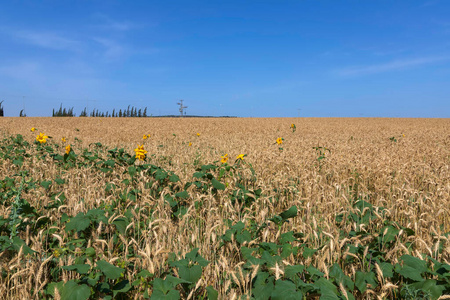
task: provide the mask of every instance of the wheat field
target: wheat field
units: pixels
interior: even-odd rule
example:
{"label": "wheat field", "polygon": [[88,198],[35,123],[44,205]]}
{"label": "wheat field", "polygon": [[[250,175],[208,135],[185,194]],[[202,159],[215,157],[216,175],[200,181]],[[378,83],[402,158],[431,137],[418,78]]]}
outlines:
{"label": "wheat field", "polygon": [[[0,118],[1,143],[0,172],[2,195],[0,209],[0,229],[2,236],[0,299],[80,299],[88,297],[110,299],[252,299],[317,299],[437,299],[450,294],[450,119],[331,118]],[[134,150],[142,144],[147,152],[145,161],[134,160]],[[45,144],[37,143],[36,136],[41,132],[50,137]],[[70,154],[64,155],[65,147],[70,144]],[[245,154],[244,160],[235,160],[239,154]]]}

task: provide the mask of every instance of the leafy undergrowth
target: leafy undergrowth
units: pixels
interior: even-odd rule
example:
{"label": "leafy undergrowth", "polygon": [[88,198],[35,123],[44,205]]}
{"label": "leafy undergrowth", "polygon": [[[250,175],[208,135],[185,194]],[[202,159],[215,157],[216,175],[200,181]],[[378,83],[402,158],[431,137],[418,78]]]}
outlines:
{"label": "leafy undergrowth", "polygon": [[[140,161],[123,149],[110,149],[99,143],[75,151],[54,143],[30,143],[18,135],[1,140],[0,155],[2,167],[13,169],[12,175],[0,179],[0,233],[2,298],[25,294],[30,297],[54,299],[127,299],[131,298],[170,299],[210,299],[227,298],[228,292],[234,290],[244,299],[370,299],[378,297],[396,299],[434,299],[450,294],[450,270],[448,246],[450,233],[435,237],[439,242],[427,254],[416,251],[415,231],[396,223],[385,208],[373,205],[355,192],[344,210],[335,215],[336,234],[331,234],[315,224],[313,233],[300,232],[291,225],[303,208],[296,205],[257,220],[254,205],[263,199],[277,201],[270,195],[266,195],[258,185],[257,177],[250,163],[238,160],[233,164],[215,162],[199,166],[188,181],[182,181],[176,173],[151,163],[152,156]],[[156,253],[148,251],[150,236],[155,225],[165,214],[173,228],[202,226],[207,201],[216,201],[218,207],[230,204],[241,217],[239,221],[223,218],[223,231],[211,245],[210,253],[203,253],[191,243],[182,249],[165,254],[162,264],[151,266]],[[104,192],[104,198],[76,209],[70,206],[66,187],[73,178],[68,176],[74,169],[103,179],[96,188]],[[222,271],[224,262],[234,264]],[[219,280],[209,280],[212,271]],[[142,201],[144,197],[154,201]]]}

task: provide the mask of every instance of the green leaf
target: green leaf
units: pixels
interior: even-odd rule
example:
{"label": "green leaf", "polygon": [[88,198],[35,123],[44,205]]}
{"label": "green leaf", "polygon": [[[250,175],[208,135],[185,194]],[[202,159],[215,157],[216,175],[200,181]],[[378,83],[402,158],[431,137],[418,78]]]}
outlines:
{"label": "green leaf", "polygon": [[274,289],[274,280],[273,276],[269,276],[269,274],[265,272],[259,272],[256,277],[255,279],[254,288],[252,289],[252,293],[256,299],[267,300],[270,298]]}
{"label": "green leaf", "polygon": [[47,181],[43,181],[39,184],[46,189],[50,189],[49,188],[52,183],[52,181],[51,180]]}
{"label": "green leaf", "polygon": [[67,223],[65,228],[66,232],[68,232],[72,230],[81,231],[85,230],[86,229],[90,226],[91,221],[84,213],[80,212],[75,217],[71,218],[69,222]]}
{"label": "green leaf", "polygon": [[426,272],[428,270],[426,261],[420,259],[416,257],[414,257],[410,255],[403,255],[399,258],[405,263],[403,264],[417,270],[420,273]]}
{"label": "green leaf", "polygon": [[340,300],[337,296],[337,289],[335,285],[333,284],[328,280],[323,277],[316,281],[315,285],[319,288],[321,295],[320,299],[323,300]]}
{"label": "green leaf", "polygon": [[183,192],[179,192],[175,194],[176,197],[184,199],[188,199],[189,197],[189,195],[187,191],[181,191]]}
{"label": "green leaf", "polygon": [[[396,228],[392,226],[388,226],[387,228],[387,232],[386,233],[383,237],[383,241],[384,243],[388,243],[394,241],[396,241],[395,240],[397,236],[400,231]],[[384,233],[384,230],[383,231]]]}
{"label": "green leaf", "polygon": [[195,172],[193,175],[193,177],[197,178],[201,178],[206,174],[204,172]]}
{"label": "green leaf", "polygon": [[225,185],[217,180],[217,179],[214,178],[212,179],[211,180],[213,187],[217,189],[218,190],[225,190]]}
{"label": "green leaf", "polygon": [[299,277],[298,273],[299,274],[301,274],[305,268],[303,265],[291,265],[285,267],[285,276],[290,279],[293,280]]}
{"label": "green leaf", "polygon": [[115,161],[113,160],[108,160],[104,162],[104,164],[110,167],[114,167],[115,165]]}
{"label": "green leaf", "polygon": [[355,284],[358,289],[361,293],[364,293],[367,289],[367,284],[370,284],[372,289],[373,289],[377,286],[375,273],[371,272],[367,272],[357,271],[355,277]]}
{"label": "green leaf", "polygon": [[65,180],[58,177],[54,180],[58,185],[61,185],[65,183]]}
{"label": "green leaf", "polygon": [[120,234],[125,235],[126,228],[129,224],[128,220],[124,218],[117,218],[111,223],[115,225]]}
{"label": "green leaf", "polygon": [[145,269],[141,271],[137,274],[140,277],[144,278],[151,277],[154,275],[147,270]]}
{"label": "green leaf", "polygon": [[19,251],[22,246],[23,248],[22,250],[25,255],[36,253],[35,252],[37,251],[32,250],[23,240],[16,236],[11,239],[13,249],[14,249],[17,251]]}
{"label": "green leaf", "polygon": [[394,276],[393,271],[394,266],[392,264],[385,262],[381,263],[379,265],[382,271],[383,275],[383,277],[388,278],[390,278]]}
{"label": "green leaf", "polygon": [[128,292],[131,288],[131,286],[128,280],[122,280],[113,286],[113,293],[114,297],[119,293],[124,293]]}
{"label": "green leaf", "polygon": [[217,300],[218,298],[218,291],[213,288],[212,286],[209,286],[205,289],[207,290],[208,300]]}
{"label": "green leaf", "polygon": [[133,177],[137,172],[136,168],[134,166],[130,166],[128,169],[128,172],[131,177]]}
{"label": "green leaf", "polygon": [[179,275],[181,279],[194,283],[195,283],[201,278],[202,270],[201,266],[197,265],[191,265],[193,266],[181,267],[179,269]]}
{"label": "green leaf", "polygon": [[75,265],[63,266],[62,269],[71,271],[75,270],[77,273],[82,274],[87,274],[90,269],[90,265],[86,264],[73,264]]}
{"label": "green leaf", "polygon": [[407,278],[411,279],[415,281],[421,281],[425,280],[423,278],[417,270],[411,267],[406,265],[402,267],[398,264],[396,264],[395,269],[395,271],[404,277]]}
{"label": "green leaf", "polygon": [[126,270],[113,265],[103,260],[99,260],[101,261],[97,261],[97,266],[96,268],[102,272],[106,277],[108,279],[112,279],[114,280],[120,278],[122,273]]}
{"label": "green leaf", "polygon": [[279,216],[284,220],[288,220],[286,219],[292,218],[296,216],[298,211],[296,206],[292,206],[292,207],[285,211],[279,214]]}
{"label": "green leaf", "polygon": [[341,283],[351,291],[355,290],[354,289],[354,284],[352,280],[346,275],[344,273],[340,267],[336,262],[330,269],[330,273],[329,274],[330,278],[334,278],[337,284],[339,284]]}
{"label": "green leaf", "polygon": [[180,299],[180,295],[179,291],[175,290],[175,285],[170,281],[166,279],[166,280],[160,279],[162,278],[158,278],[153,281],[153,291],[150,299],[157,300],[159,299],[176,300]]}
{"label": "green leaf", "polygon": [[172,174],[169,178],[169,180],[173,183],[178,182],[180,180],[178,176],[174,174]]}
{"label": "green leaf", "polygon": [[296,288],[295,284],[289,281],[276,280],[275,287],[272,293],[271,298],[273,300],[293,300],[302,299],[303,295],[301,291],[297,291]]}
{"label": "green leaf", "polygon": [[90,297],[91,293],[90,287],[84,284],[78,285],[75,281],[71,280],[65,283],[61,290],[61,299],[64,300],[80,300],[87,299]]}
{"label": "green leaf", "polygon": [[310,266],[305,270],[309,273],[311,277],[316,276],[321,277],[325,274],[314,267],[312,266]]}
{"label": "green leaf", "polygon": [[54,297],[55,291],[55,289],[58,289],[59,294],[61,290],[64,285],[64,281],[59,281],[61,282],[53,282],[49,283],[45,291],[46,294]]}
{"label": "green leaf", "polygon": [[442,294],[445,289],[445,285],[437,285],[437,281],[432,279],[429,279],[424,281],[411,284],[408,286],[413,288],[416,290],[420,290],[429,292],[431,295],[433,300],[438,299]]}

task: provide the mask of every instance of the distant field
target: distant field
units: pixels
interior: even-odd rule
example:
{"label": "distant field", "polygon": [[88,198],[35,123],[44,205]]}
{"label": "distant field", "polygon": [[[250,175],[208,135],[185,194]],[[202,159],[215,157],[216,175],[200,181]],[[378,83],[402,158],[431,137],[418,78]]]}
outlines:
{"label": "distant field", "polygon": [[[280,118],[183,119],[161,118],[0,118],[0,228],[1,266],[0,298],[16,299],[29,298],[95,299],[101,297],[169,299],[238,299],[243,295],[257,299],[315,299],[321,296],[327,299],[422,298],[436,299],[450,292],[450,119]],[[145,161],[135,160],[135,148],[142,144],[147,152]],[[38,144],[35,139],[40,132],[50,137],[45,144]],[[246,155],[243,160],[235,160],[240,153]]]}

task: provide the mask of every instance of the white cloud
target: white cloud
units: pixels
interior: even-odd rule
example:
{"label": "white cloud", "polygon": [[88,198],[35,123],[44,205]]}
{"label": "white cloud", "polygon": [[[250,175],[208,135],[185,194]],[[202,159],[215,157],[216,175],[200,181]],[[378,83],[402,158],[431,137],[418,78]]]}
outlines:
{"label": "white cloud", "polygon": [[36,46],[49,49],[58,50],[65,50],[78,51],[81,45],[81,43],[75,40],[70,39],[62,36],[54,32],[47,32],[25,31],[9,31],[9,34],[14,38],[21,40],[26,43]]}
{"label": "white cloud", "polygon": [[96,26],[96,27],[101,29],[117,31],[121,32],[128,31],[135,28],[140,27],[135,24],[135,23],[128,21],[121,21],[115,20],[106,15],[102,14],[98,13],[100,14],[95,14],[94,17],[95,18],[99,19],[102,24]]}
{"label": "white cloud", "polygon": [[407,68],[414,67],[431,64],[438,62],[444,61],[450,59],[450,57],[446,56],[434,56],[430,57],[426,57],[411,59],[401,60],[397,60],[385,63],[378,64],[372,65],[358,66],[354,66],[342,69],[335,72],[340,76],[346,77],[347,76],[356,76],[372,74],[394,71],[402,70]]}
{"label": "white cloud", "polygon": [[102,45],[104,48],[103,58],[107,61],[114,61],[119,59],[127,55],[127,49],[116,41],[111,39],[103,38],[93,38],[93,40]]}

